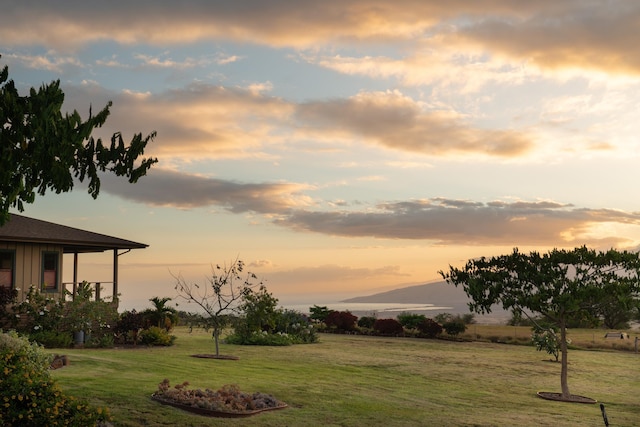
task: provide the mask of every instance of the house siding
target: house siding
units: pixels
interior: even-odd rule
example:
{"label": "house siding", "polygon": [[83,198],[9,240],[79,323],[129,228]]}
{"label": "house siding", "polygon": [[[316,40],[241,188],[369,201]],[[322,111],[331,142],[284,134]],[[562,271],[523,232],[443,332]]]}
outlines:
{"label": "house siding", "polygon": [[15,259],[14,285],[18,292],[18,300],[23,301],[32,285],[40,287],[42,280],[43,253],[48,252],[54,252],[58,254],[57,279],[58,287],[56,291],[48,291],[47,294],[55,298],[63,295],[62,277],[63,254],[63,250],[62,246],[46,244],[14,243],[6,242],[0,242],[0,249],[15,251]]}

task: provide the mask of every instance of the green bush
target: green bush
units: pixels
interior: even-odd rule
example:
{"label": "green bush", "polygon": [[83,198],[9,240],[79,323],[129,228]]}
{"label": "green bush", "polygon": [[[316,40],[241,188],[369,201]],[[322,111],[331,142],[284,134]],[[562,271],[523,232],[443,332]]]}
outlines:
{"label": "green bush", "polygon": [[58,385],[48,374],[52,356],[43,351],[42,347],[13,332],[0,333],[0,397],[0,426],[96,426],[99,422],[108,421],[110,418],[106,409],[90,407],[86,402],[64,394]]}
{"label": "green bush", "polygon": [[357,324],[360,328],[367,328],[372,329],[377,319],[375,316],[363,316],[358,319]]}
{"label": "green bush", "polygon": [[296,341],[295,337],[285,333],[269,333],[265,331],[260,332],[255,332],[248,336],[244,335],[236,334],[229,335],[225,340],[227,344],[244,345],[276,346],[287,346],[300,343]]}
{"label": "green bush", "polygon": [[457,320],[453,320],[453,321],[446,322],[442,325],[447,334],[451,336],[456,336],[466,331],[466,325],[461,321]]}
{"label": "green bush", "polygon": [[404,328],[411,329],[418,329],[419,325],[426,319],[426,316],[422,314],[416,314],[404,312],[397,316],[398,321]]}
{"label": "green bush", "polygon": [[430,318],[426,318],[418,325],[418,329],[426,338],[435,338],[442,333],[443,329],[441,325],[437,322]]}
{"label": "green bush", "polygon": [[29,334],[29,339],[47,348],[68,348],[72,346],[73,340],[72,334],[68,332],[46,331],[40,331]]}
{"label": "green bush", "polygon": [[173,345],[176,337],[169,334],[165,329],[155,326],[149,328],[144,330],[140,334],[140,339],[143,344],[151,346],[169,346]]}

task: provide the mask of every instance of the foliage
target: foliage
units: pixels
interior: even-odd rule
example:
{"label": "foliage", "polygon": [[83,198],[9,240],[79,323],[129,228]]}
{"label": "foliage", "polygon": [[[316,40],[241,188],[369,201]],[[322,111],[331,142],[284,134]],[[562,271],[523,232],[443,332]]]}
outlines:
{"label": "foliage", "polygon": [[442,325],[448,322],[458,322],[462,323],[466,325],[474,324],[476,322],[474,313],[466,313],[462,315],[458,314],[454,315],[450,313],[440,313],[434,316],[434,320]]}
{"label": "foliage", "polygon": [[373,328],[375,323],[377,319],[375,316],[362,316],[357,320],[357,325],[361,328]]}
{"label": "foliage", "polygon": [[258,291],[248,288],[244,290],[242,297],[242,303],[238,310],[242,315],[234,329],[236,334],[250,334],[263,331],[269,333],[274,331],[279,313],[277,307],[278,299],[271,294],[264,285],[261,284]]}
{"label": "foliage", "polygon": [[61,332],[49,330],[43,330],[41,331],[33,332],[29,335],[29,339],[34,342],[38,343],[46,348],[66,348],[70,347],[73,343],[73,339],[71,333],[67,331]]}
{"label": "foliage", "polygon": [[229,344],[242,345],[276,346],[287,346],[295,344],[300,344],[304,343],[296,338],[295,336],[284,333],[269,333],[266,331],[256,331],[248,335],[232,334],[226,337],[225,341]]}
{"label": "foliage", "polygon": [[417,328],[425,337],[430,338],[435,338],[441,334],[443,330],[442,326],[434,320],[429,318],[425,318],[418,326]]}
{"label": "foliage", "polygon": [[549,354],[554,356],[556,362],[558,361],[561,347],[560,343],[560,339],[557,334],[557,328],[550,326],[545,327],[537,324],[532,329],[532,341],[538,351],[545,351]]}
{"label": "foliage", "polygon": [[171,388],[170,383],[168,379],[164,379],[158,386],[158,390],[152,395],[157,399],[209,410],[232,413],[240,413],[282,407],[286,405],[279,401],[272,396],[261,392],[255,392],[251,394],[242,392],[238,386],[233,384],[223,386],[219,390],[215,391],[208,389],[203,390],[199,389],[187,389],[189,382],[184,382]]}
{"label": "foliage", "polygon": [[328,328],[340,332],[347,332],[354,331],[356,323],[359,318],[348,311],[332,311],[326,318],[324,322]]}
{"label": "foliage", "polygon": [[319,306],[315,305],[309,308],[310,314],[310,318],[312,321],[319,322],[324,322],[326,318],[330,313],[334,311],[334,310],[329,309],[325,306]]}
{"label": "foliage", "polygon": [[154,297],[149,300],[153,303],[153,308],[142,311],[142,316],[147,324],[147,326],[155,326],[166,329],[168,331],[178,324],[179,318],[177,310],[166,305],[172,299],[167,297],[162,298]]}
{"label": "foliage", "polygon": [[279,309],[277,312],[274,331],[276,333],[283,333],[289,335],[292,339],[293,343],[313,343],[318,341],[316,330],[308,317],[302,313],[295,310],[285,309]]}
{"label": "foliage", "polygon": [[13,328],[20,332],[27,334],[36,333],[44,331],[58,331],[63,329],[65,310],[65,303],[63,299],[54,299],[39,291],[36,286],[31,286],[25,300],[14,305],[11,310],[14,314],[13,321]]}
{"label": "foliage", "polygon": [[403,312],[396,317],[398,321],[404,328],[411,329],[417,329],[419,324],[423,322],[426,316],[422,314],[418,314]]}
{"label": "foliage", "polygon": [[383,335],[399,336],[402,335],[404,331],[403,326],[398,320],[394,319],[377,319],[374,324],[373,329],[379,333]]}
{"label": "foliage", "polygon": [[455,319],[454,320],[446,322],[442,325],[443,328],[449,336],[456,336],[460,334],[465,332],[467,327],[466,324],[459,320]]}
{"label": "foliage", "polygon": [[0,286],[0,328],[9,326],[11,323],[11,317],[13,313],[8,309],[11,305],[15,304],[18,293],[16,289],[4,286]]}
{"label": "foliage", "polygon": [[75,294],[71,294],[73,299],[65,303],[64,312],[64,320],[61,329],[73,332],[80,331],[84,331],[86,339],[85,345],[89,347],[101,347],[113,345],[114,328],[118,321],[119,317],[115,304],[108,300],[92,300],[93,294],[93,289],[88,282],[84,281],[76,287]]}
{"label": "foliage", "polygon": [[525,255],[514,248],[513,253],[488,259],[484,257],[468,261],[464,268],[460,269],[450,266],[449,272],[439,272],[447,282],[462,286],[471,300],[468,307],[477,313],[489,313],[493,305],[501,304],[505,310],[515,309],[523,313],[539,314],[560,330],[560,351],[562,355],[561,379],[562,397],[570,398],[567,378],[568,369],[566,331],[569,320],[597,318],[600,301],[609,297],[624,298],[640,292],[640,258],[638,253],[622,252],[612,249],[606,252],[597,252],[582,246],[570,251],[555,249],[545,254],[535,252]]}
{"label": "foliage", "polygon": [[175,287],[178,297],[196,305],[205,312],[195,325],[211,331],[215,344],[215,354],[219,356],[219,338],[222,331],[229,323],[231,314],[238,311],[241,300],[254,287],[263,283],[254,283],[258,276],[248,271],[243,279],[244,269],[244,262],[237,259],[228,266],[216,265],[215,270],[212,266],[212,274],[206,285],[202,287],[197,284],[189,284],[180,276],[173,276],[175,280]]}
{"label": "foliage", "polygon": [[155,326],[151,327],[140,332],[140,343],[150,346],[169,346],[173,345],[176,338],[175,336],[168,333],[166,329]]}
{"label": "foliage", "polygon": [[0,424],[8,426],[14,425],[57,426],[67,425],[74,426],[95,426],[99,422],[108,421],[110,417],[105,409],[91,407],[86,402],[64,394],[56,382],[50,378],[49,367],[51,356],[43,351],[42,347],[29,342],[26,337],[22,337],[14,332],[0,334],[0,370],[4,374],[0,378]]}
{"label": "foliage", "polygon": [[126,311],[121,314],[114,328],[114,333],[118,342],[124,344],[137,344],[140,339],[139,333],[143,328],[144,324],[144,320],[141,313],[140,313],[135,310]]}
{"label": "foliage", "polygon": [[8,67],[4,66],[0,74],[0,157],[0,226],[9,219],[9,207],[16,207],[23,212],[25,203],[33,203],[37,194],[43,196],[49,190],[58,193],[71,191],[75,180],[82,182],[88,178],[88,191],[94,199],[98,196],[100,189],[99,172],[109,171],[117,176],[127,177],[130,183],[136,183],[158,159],[152,158],[138,160],[148,143],[156,136],[155,131],[144,138],[141,133],[134,135],[130,143],[126,145],[120,132],[112,134],[110,146],[104,146],[100,137],[96,140],[92,135],[94,129],[102,127],[110,113],[111,102],[94,116],[90,107],[88,120],[83,121],[77,110],[63,115],[61,111],[65,95],[61,89],[59,79],[37,89],[31,88],[28,96],[20,96],[13,81],[9,79]]}

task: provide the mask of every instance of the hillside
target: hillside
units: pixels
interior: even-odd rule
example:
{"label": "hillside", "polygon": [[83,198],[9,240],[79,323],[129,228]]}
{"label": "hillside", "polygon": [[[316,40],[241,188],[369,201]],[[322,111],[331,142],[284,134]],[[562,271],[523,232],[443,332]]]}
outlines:
{"label": "hillside", "polygon": [[[345,303],[391,303],[414,304],[431,304],[435,306],[441,306],[452,307],[446,311],[455,314],[462,314],[469,313],[468,303],[469,299],[461,287],[456,287],[443,281],[406,287],[371,295],[352,298],[342,301]],[[502,322],[510,317],[508,313],[498,307],[494,307],[493,312],[489,315],[481,316],[475,315],[478,320],[482,319],[493,322],[498,321]]]}

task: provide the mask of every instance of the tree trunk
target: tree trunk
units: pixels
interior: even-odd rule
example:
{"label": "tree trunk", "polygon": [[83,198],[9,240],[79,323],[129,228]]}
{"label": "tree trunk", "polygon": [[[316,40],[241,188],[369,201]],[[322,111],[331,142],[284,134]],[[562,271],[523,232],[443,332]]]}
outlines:
{"label": "tree trunk", "polygon": [[562,357],[561,362],[561,380],[562,398],[569,398],[570,394],[568,384],[568,366],[567,355],[568,351],[567,347],[566,330],[566,321],[563,317],[560,321],[560,345]]}
{"label": "tree trunk", "polygon": [[218,356],[219,356],[219,338],[220,332],[218,327],[214,327],[213,334],[215,345],[215,355]]}

